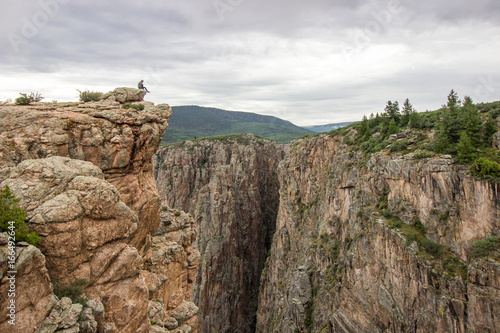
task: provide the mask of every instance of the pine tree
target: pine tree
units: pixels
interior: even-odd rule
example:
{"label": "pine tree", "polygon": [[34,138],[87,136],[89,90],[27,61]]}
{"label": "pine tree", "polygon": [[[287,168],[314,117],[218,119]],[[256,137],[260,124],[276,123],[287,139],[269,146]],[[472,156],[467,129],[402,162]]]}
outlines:
{"label": "pine tree", "polygon": [[433,142],[433,149],[438,153],[446,153],[450,145],[450,143],[445,131],[441,129],[437,130],[435,138]]}
{"label": "pine tree", "polygon": [[475,158],[475,150],[471,140],[468,135],[466,131],[462,131],[460,137],[457,147],[457,158],[460,163],[465,164],[471,163]]}
{"label": "pine tree", "polygon": [[448,100],[447,105],[443,106],[443,110],[441,112],[441,118],[438,127],[435,140],[433,144],[436,152],[444,153],[445,152],[452,153],[456,152],[456,143],[458,143],[460,136],[460,132],[462,128],[461,119],[459,112],[460,101],[453,89],[448,96]]}
{"label": "pine tree", "polygon": [[389,135],[398,133],[398,129],[394,118],[391,118],[390,123],[389,121],[388,134]]}
{"label": "pine tree", "polygon": [[494,118],[489,114],[487,119],[484,125],[483,143],[487,146],[491,146],[493,139],[493,135],[496,131],[496,122]]}
{"label": "pine tree", "polygon": [[2,189],[0,189],[0,232],[6,231],[15,233],[16,241],[25,241],[36,246],[40,240],[39,235],[35,232],[30,232],[25,222],[26,217],[27,215],[25,210],[18,206],[19,199],[16,198],[8,186],[6,186]]}
{"label": "pine tree", "polygon": [[457,143],[460,137],[460,132],[462,129],[460,116],[459,109],[461,103],[453,89],[448,96],[447,109],[445,113],[445,117],[444,121],[447,128],[447,134],[451,143]]}
{"label": "pine tree", "polygon": [[409,123],[410,119],[410,115],[413,113],[415,113],[415,111],[411,103],[410,103],[408,98],[407,98],[404,103],[403,105],[401,121],[401,126],[405,126]]}
{"label": "pine tree", "polygon": [[368,127],[368,120],[366,116],[367,115],[364,115],[360,124],[359,130],[359,137],[364,137],[366,132],[369,128]]}
{"label": "pine tree", "polygon": [[471,142],[474,147],[478,147],[480,142],[481,128],[481,119],[478,111],[472,100],[469,96],[464,97],[464,101],[461,114],[462,114],[462,128],[466,131],[469,138]]}
{"label": "pine tree", "polygon": [[414,112],[409,115],[409,124],[410,128],[415,128],[417,129],[422,127],[422,125],[421,116],[416,112]]}
{"label": "pine tree", "polygon": [[396,100],[394,103],[392,101],[388,101],[386,106],[384,110],[385,110],[384,117],[388,118],[389,119],[394,119],[396,123],[399,122],[400,112],[399,104]]}

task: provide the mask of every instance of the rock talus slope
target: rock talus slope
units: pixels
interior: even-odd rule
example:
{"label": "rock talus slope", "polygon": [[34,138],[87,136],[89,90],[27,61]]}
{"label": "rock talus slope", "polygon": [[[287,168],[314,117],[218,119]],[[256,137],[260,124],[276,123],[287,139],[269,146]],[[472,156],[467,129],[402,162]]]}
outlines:
{"label": "rock talus slope", "polygon": [[201,254],[198,276],[194,289],[196,303],[200,309],[199,319],[201,332],[253,332],[255,325],[255,317],[260,273],[265,261],[275,220],[278,201],[277,165],[284,155],[283,147],[273,142],[250,135],[239,135],[210,140],[198,140],[167,146],[158,152],[155,174],[162,203],[167,206],[188,212],[194,216],[198,232],[197,247]]}
{"label": "rock talus slope", "polygon": [[467,168],[456,164],[447,156],[416,160],[412,155],[388,154],[386,149],[366,160],[361,153],[350,150],[340,136],[321,135],[295,145],[280,166],[280,202],[277,223],[269,258],[263,273],[260,289],[257,332],[495,332],[500,326],[500,265],[494,259],[470,257],[470,246],[474,240],[498,234],[500,217],[500,183],[474,179],[468,173]]}

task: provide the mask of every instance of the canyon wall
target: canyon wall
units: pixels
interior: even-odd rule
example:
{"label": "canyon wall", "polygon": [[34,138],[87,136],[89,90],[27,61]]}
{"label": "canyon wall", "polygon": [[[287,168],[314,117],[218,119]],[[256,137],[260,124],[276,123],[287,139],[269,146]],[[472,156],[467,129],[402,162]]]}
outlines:
{"label": "canyon wall", "polygon": [[[183,223],[177,221],[178,216],[161,218],[175,221],[175,229],[160,227],[160,203],[153,175],[152,156],[157,150],[172,110],[167,104],[156,105],[143,101],[144,92],[137,89],[118,88],[104,96],[103,101],[84,103],[38,103],[28,106],[0,105],[0,188],[8,186],[19,200],[19,205],[26,210],[28,227],[40,234],[41,240],[37,248],[21,242],[16,249],[17,291],[16,327],[8,326],[6,312],[8,298],[2,294],[0,330],[12,330],[18,332],[151,332],[165,332],[167,328],[177,332],[196,330],[198,308],[189,300],[197,264],[197,253],[191,246],[196,235],[188,218],[180,213]],[[54,285],[71,288],[74,283],[82,283],[85,301],[80,305],[67,298],[58,299],[53,293]],[[0,240],[1,291],[8,287],[8,243],[4,232]],[[145,106],[143,111],[124,107],[125,101]]]}
{"label": "canyon wall", "polygon": [[[384,150],[369,157],[345,144],[341,135],[321,135],[296,143],[279,167],[280,202],[276,228],[269,257],[262,275],[256,332],[496,332],[500,326],[500,267],[497,256],[477,258],[470,255],[472,241],[499,234],[500,210],[500,183],[471,178],[466,167],[455,164],[449,155],[418,159],[412,154],[402,155]],[[356,130],[350,130],[347,135],[353,138]]]}
{"label": "canyon wall", "polygon": [[278,204],[277,165],[284,155],[283,146],[268,140],[245,134],[214,139],[189,141],[183,143],[170,145],[160,150],[157,156],[155,175],[162,203],[169,207],[186,211],[193,215],[198,229],[197,247],[201,254],[200,266],[194,290],[195,301],[200,309],[199,319],[201,332],[253,332],[255,328],[255,317],[260,276],[267,254],[274,226]]}

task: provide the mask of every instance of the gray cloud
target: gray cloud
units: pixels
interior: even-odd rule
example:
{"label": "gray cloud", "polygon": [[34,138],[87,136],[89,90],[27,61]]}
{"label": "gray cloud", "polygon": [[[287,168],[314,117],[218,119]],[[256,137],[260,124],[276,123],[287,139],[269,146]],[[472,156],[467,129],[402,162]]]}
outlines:
{"label": "gray cloud", "polygon": [[0,14],[0,46],[1,60],[0,99],[13,98],[21,91],[41,91],[48,99],[75,100],[75,89],[110,90],[117,86],[134,86],[139,79],[144,79],[153,94],[147,97],[156,102],[166,102],[173,105],[196,104],[275,115],[302,125],[360,119],[363,114],[381,112],[387,100],[403,100],[408,96],[419,110],[437,108],[443,103],[449,90],[454,88],[461,94],[471,95],[475,101],[500,99],[500,65],[496,59],[500,49],[500,3],[490,0],[465,1],[395,0],[384,1],[278,0],[270,2],[261,0],[179,0],[139,2],[128,0],[117,2],[57,0],[21,1],[7,3]]}

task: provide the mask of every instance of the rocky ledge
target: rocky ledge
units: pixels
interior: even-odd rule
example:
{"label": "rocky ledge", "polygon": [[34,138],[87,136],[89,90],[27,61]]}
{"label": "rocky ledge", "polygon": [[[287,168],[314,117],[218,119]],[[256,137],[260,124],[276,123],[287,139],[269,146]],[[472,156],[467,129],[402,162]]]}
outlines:
{"label": "rocky ledge", "polygon": [[[4,178],[9,167],[16,166],[24,160],[46,158],[52,156],[61,156],[91,162],[102,170],[107,181],[116,187],[120,193],[122,201],[139,216],[139,226],[130,244],[141,250],[147,241],[147,234],[158,227],[159,221],[158,213],[160,206],[152,170],[152,157],[158,147],[167,125],[168,118],[171,114],[171,108],[166,104],[155,105],[150,102],[142,101],[143,91],[129,88],[118,88],[105,95],[106,99],[98,102],[80,103],[39,103],[28,106],[0,105],[0,179]],[[140,111],[133,108],[125,109],[123,102],[131,102],[144,105],[144,109]]]}

